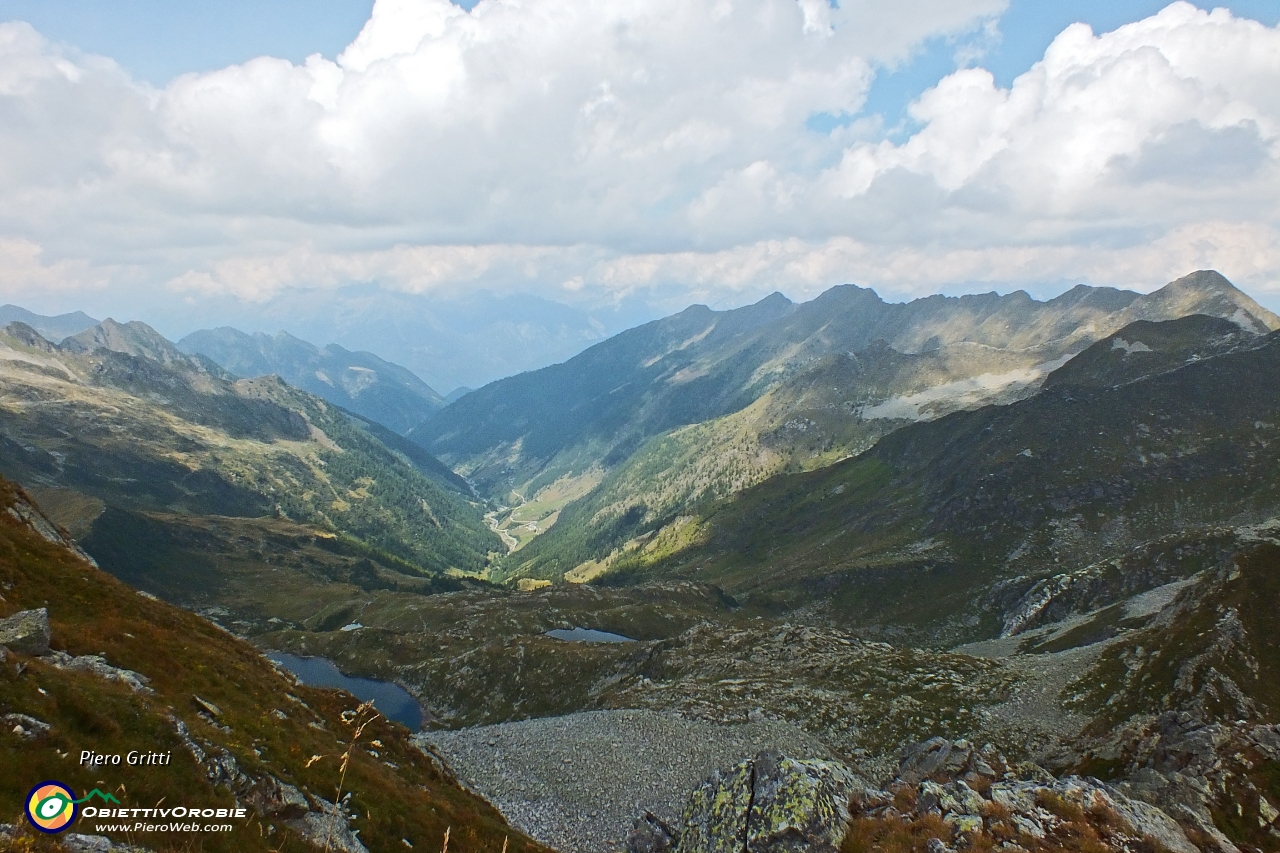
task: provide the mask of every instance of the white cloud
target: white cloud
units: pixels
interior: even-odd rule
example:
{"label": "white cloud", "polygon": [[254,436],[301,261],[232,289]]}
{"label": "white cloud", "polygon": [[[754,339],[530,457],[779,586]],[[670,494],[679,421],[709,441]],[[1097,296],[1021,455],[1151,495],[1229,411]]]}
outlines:
{"label": "white cloud", "polygon": [[[924,127],[900,146],[885,142],[852,146],[830,175],[835,192],[847,199],[865,194],[877,178],[897,168],[929,177],[950,194],[975,186],[1038,219],[1129,207],[1139,216],[1155,212],[1145,207],[1168,181],[1152,180],[1135,195],[1125,171],[1178,128],[1193,125],[1210,137],[1239,130],[1252,135],[1269,162],[1259,164],[1262,175],[1273,188],[1280,154],[1280,31],[1231,16],[1224,8],[1208,13],[1178,1],[1156,15],[1099,36],[1082,23],[1070,26],[1053,41],[1042,60],[1005,90],[996,87],[990,73],[980,68],[962,70],[943,79],[912,105],[910,112]],[[1255,198],[1269,193],[1257,185],[1255,174],[1239,175],[1236,190],[1248,184]],[[1185,163],[1183,172],[1194,172],[1197,164]],[[1173,174],[1166,177],[1175,181],[1192,176]],[[1131,199],[1116,198],[1118,188]]]}
{"label": "white cloud", "polygon": [[151,287],[159,299],[224,294],[257,303],[286,288],[332,288],[358,281],[422,293],[483,285],[586,302],[649,294],[676,309],[686,299],[743,301],[777,288],[802,297],[844,280],[870,284],[895,297],[987,282],[1002,289],[1065,279],[1151,287],[1196,267],[1215,265],[1261,295],[1280,292],[1280,30],[1178,2],[1147,19],[1098,35],[1079,24],[1064,31],[1035,66],[1004,90],[980,67],[949,74],[910,107],[917,129],[901,143],[879,139],[874,121],[822,135],[805,127],[813,113],[858,113],[877,68],[901,60],[927,37],[991,26],[1007,0],[915,0],[899,3],[811,0],[483,0],[468,14],[446,0],[379,0],[363,32],[334,62],[315,55],[300,65],[269,58],[175,80],[161,91],[133,81],[111,61],[50,44],[25,24],[0,24],[0,245],[0,296],[13,299],[36,280],[63,287]]}
{"label": "white cloud", "polygon": [[122,278],[129,273],[125,270],[95,269],[83,260],[46,261],[41,246],[28,240],[0,238],[0,272],[3,276],[3,293],[6,298],[42,299],[59,292],[73,293],[106,288],[110,283],[113,272]]}

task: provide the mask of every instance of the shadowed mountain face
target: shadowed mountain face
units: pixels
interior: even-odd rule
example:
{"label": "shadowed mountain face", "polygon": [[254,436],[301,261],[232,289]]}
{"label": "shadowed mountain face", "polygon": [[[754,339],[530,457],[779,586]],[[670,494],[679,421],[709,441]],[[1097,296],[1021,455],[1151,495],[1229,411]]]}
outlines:
{"label": "shadowed mountain face", "polygon": [[251,378],[274,374],[293,385],[339,405],[402,434],[445,405],[445,399],[410,371],[367,352],[351,352],[333,343],[322,349],[282,331],[274,336],[258,333],[252,336],[227,326],[216,329],[197,331],[183,338],[177,345],[184,353],[204,355],[235,375]]}
{"label": "shadowed mountain face", "polygon": [[904,304],[885,303],[873,291],[853,286],[836,287],[809,303],[795,305],[778,295],[737,311],[715,312],[700,306],[621,334],[560,365],[500,381],[465,396],[413,430],[410,436],[470,478],[481,492],[513,507],[506,532],[519,551],[503,562],[507,576],[557,577],[572,570],[580,580],[606,569],[605,561],[702,504],[760,482],[775,473],[816,469],[863,450],[904,423],[935,418],[953,411],[1027,397],[1065,359],[1131,322],[1201,313],[1225,319],[1235,328],[1252,332],[1280,327],[1280,320],[1214,272],[1198,272],[1147,295],[1081,286],[1045,303],[1022,294],[927,298]]}
{"label": "shadowed mountain face", "polygon": [[221,551],[238,554],[243,549],[226,523],[209,527],[230,537],[217,546],[194,535],[158,532],[160,528],[185,528],[214,516],[244,519],[273,517],[341,550],[358,541],[350,560],[374,560],[363,572],[372,583],[382,574],[415,578],[483,569],[498,540],[488,531],[465,483],[423,450],[378,425],[361,420],[273,376],[238,380],[201,355],[187,356],[145,324],[107,321],[54,346],[25,325],[13,323],[0,333],[0,471],[34,489],[66,513],[62,521],[100,549],[106,566],[126,573],[154,561],[156,543],[167,542],[169,564],[193,569]]}

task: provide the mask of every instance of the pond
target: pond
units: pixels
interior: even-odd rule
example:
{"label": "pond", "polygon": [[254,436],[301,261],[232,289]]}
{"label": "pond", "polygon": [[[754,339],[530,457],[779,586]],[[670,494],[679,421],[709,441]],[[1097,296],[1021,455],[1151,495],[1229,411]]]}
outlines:
{"label": "pond", "polygon": [[267,658],[278,664],[296,676],[300,682],[308,686],[341,688],[363,701],[372,701],[375,708],[387,718],[403,724],[415,732],[422,730],[423,712],[415,698],[400,686],[392,683],[371,679],[351,677],[341,673],[334,663],[322,657],[302,657],[283,652],[271,651],[265,653]]}
{"label": "pond", "polygon": [[605,643],[623,643],[636,642],[631,638],[612,633],[586,628],[575,627],[571,629],[556,629],[547,631],[545,635],[560,640],[570,642]]}

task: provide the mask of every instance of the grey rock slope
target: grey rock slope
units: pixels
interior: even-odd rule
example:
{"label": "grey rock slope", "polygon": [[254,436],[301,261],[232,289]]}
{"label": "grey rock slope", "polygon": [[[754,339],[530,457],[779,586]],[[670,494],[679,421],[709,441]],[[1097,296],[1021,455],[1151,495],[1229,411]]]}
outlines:
{"label": "grey rock slope", "polygon": [[283,332],[271,336],[261,333],[250,335],[230,327],[193,332],[178,342],[178,348],[189,354],[201,354],[236,375],[252,378],[273,374],[298,387],[402,434],[447,403],[444,399],[410,370],[382,359],[370,352],[352,352],[334,343],[322,348]]}
{"label": "grey rock slope", "polygon": [[591,853],[621,849],[634,816],[647,810],[667,824],[678,822],[689,791],[718,767],[734,765],[768,748],[818,757],[830,756],[827,749],[795,726],[762,718],[743,725],[722,726],[644,710],[602,711],[421,735],[419,741],[436,749],[455,770],[463,782],[496,805],[512,825],[564,853]]}

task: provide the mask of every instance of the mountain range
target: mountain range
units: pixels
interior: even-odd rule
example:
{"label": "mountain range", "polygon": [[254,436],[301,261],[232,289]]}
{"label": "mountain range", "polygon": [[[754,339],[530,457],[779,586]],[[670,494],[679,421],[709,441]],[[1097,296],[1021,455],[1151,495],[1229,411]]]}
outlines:
{"label": "mountain range", "polygon": [[80,311],[54,316],[43,316],[15,305],[7,304],[0,307],[0,326],[6,325],[12,322],[21,322],[33,328],[41,335],[51,341],[58,342],[65,338],[79,333],[98,324],[97,320]]}
{"label": "mountain range", "polygon": [[247,311],[242,303],[208,304],[201,309],[207,326],[232,326],[253,333],[285,329],[299,338],[336,344],[353,351],[372,351],[387,360],[406,367],[433,388],[447,394],[461,386],[476,388],[495,380],[562,361],[624,329],[655,317],[646,305],[625,299],[621,304],[586,310],[529,294],[503,294],[481,289],[463,293],[415,293],[390,291],[374,285],[356,285],[331,290],[286,290]]}
{"label": "mountain range", "polygon": [[[433,412],[407,435],[272,375],[242,379],[206,354],[185,352],[142,323],[98,322],[54,343],[20,321],[0,329],[0,611],[0,698],[7,807],[18,810],[29,768],[56,779],[74,743],[95,736],[111,747],[146,734],[185,762],[155,785],[254,807],[264,849],[334,846],[308,828],[329,825],[349,851],[435,844],[447,827],[455,850],[533,849],[538,842],[572,853],[628,848],[629,853],[700,850],[698,838],[731,837],[731,849],[774,850],[731,828],[788,819],[835,852],[1023,849],[1029,853],[1263,853],[1280,841],[1280,662],[1274,638],[1280,539],[1280,321],[1214,272],[1199,271],[1148,295],[1080,287],[1045,303],[1020,294],[926,299],[895,305],[850,285],[798,306],[778,295],[734,312],[699,307],[616,335],[561,364],[486,385]],[[328,659],[346,674],[395,682],[420,702],[427,731],[412,741],[391,723],[360,736],[351,698],[298,686],[266,664],[260,649]],[[856,773],[836,808],[801,799],[779,812],[711,795],[738,773],[805,766],[804,786]],[[233,354],[294,352],[300,376],[340,350],[226,333]],[[351,799],[325,792],[340,761],[353,767]],[[29,641],[42,606],[52,627],[47,650]],[[129,783],[141,798],[163,796],[152,783]]]}
{"label": "mountain range", "polygon": [[512,507],[506,534],[520,547],[502,569],[509,576],[590,577],[615,550],[687,513],[696,504],[726,496],[781,472],[815,469],[866,449],[903,424],[990,402],[1007,402],[1034,392],[1040,381],[1073,354],[1136,319],[1170,319],[1197,312],[1226,318],[1251,332],[1280,328],[1280,320],[1214,272],[1199,272],[1147,295],[1081,286],[1045,303],[1021,294],[929,298],[902,304],[886,303],[869,290],[852,286],[837,287],[800,306],[777,294],[746,308],[720,313],[698,306],[616,336],[559,365],[490,384],[429,417],[408,435],[473,481],[480,492]]}
{"label": "mountain range", "polygon": [[248,378],[275,375],[297,388],[302,389],[403,434],[447,403],[445,399],[408,369],[388,362],[369,352],[351,352],[335,344],[320,348],[284,332],[271,336],[261,333],[250,335],[228,326],[215,329],[197,331],[179,340],[176,346],[185,353],[206,356],[233,374]]}
{"label": "mountain range", "polygon": [[377,424],[369,423],[274,377],[238,380],[208,359],[183,353],[144,323],[106,321],[54,345],[20,322],[0,330],[0,471],[34,490],[66,526],[95,548],[101,563],[138,582],[151,566],[178,573],[200,589],[215,580],[208,567],[223,555],[244,553],[236,538],[253,529],[320,543],[343,555],[341,571],[354,571],[369,583],[429,583],[450,573],[474,573],[485,569],[489,552],[500,547],[465,482],[417,447]]}

